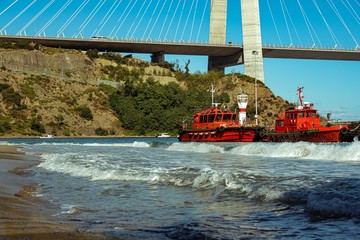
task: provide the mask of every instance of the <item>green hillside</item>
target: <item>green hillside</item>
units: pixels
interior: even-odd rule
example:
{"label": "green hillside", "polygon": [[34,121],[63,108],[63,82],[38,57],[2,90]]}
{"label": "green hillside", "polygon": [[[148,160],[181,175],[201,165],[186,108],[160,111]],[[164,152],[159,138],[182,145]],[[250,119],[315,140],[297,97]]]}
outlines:
{"label": "green hillside", "polygon": [[[86,52],[42,47],[34,44],[30,45],[23,45],[7,43],[0,43],[0,135],[6,137],[15,137],[38,136],[48,134],[59,136],[83,137],[90,136],[153,136],[160,132],[168,132],[176,135],[184,117],[191,116],[195,112],[211,105],[211,94],[209,90],[213,81],[216,87],[216,102],[226,105],[232,109],[236,107],[236,96],[240,93],[245,93],[249,95],[248,117],[251,122],[254,115],[254,80],[247,76],[240,74],[225,75],[220,72],[200,73],[192,74],[188,73],[188,62],[184,69],[180,68],[177,63],[167,63],[153,64],[139,59],[126,57],[112,53],[99,54],[96,50]],[[289,106],[288,102],[274,95],[264,84],[260,83],[258,89],[260,122],[264,125],[272,124],[277,115]]]}

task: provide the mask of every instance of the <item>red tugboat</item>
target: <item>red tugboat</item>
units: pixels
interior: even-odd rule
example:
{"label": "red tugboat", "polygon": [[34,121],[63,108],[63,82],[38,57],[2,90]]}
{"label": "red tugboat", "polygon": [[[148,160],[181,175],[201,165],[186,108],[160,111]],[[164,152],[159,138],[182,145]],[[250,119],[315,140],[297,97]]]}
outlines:
{"label": "red tugboat", "polygon": [[189,125],[186,121],[183,121],[183,127],[180,129],[178,139],[184,142],[252,142],[261,140],[259,134],[262,130],[260,127],[245,126],[246,116],[246,109],[248,101],[248,95],[242,94],[237,96],[237,101],[239,108],[239,116],[237,119],[237,113],[226,109],[222,110],[219,108],[217,103],[214,103],[214,95],[213,97],[214,89],[212,85],[212,106],[204,111],[194,114],[192,121]]}
{"label": "red tugboat", "polygon": [[321,125],[320,119],[317,114],[317,110],[314,109],[314,105],[307,102],[303,102],[303,97],[302,95],[303,87],[297,89],[297,93],[299,100],[296,108],[288,110],[281,114],[275,122],[275,130],[261,133],[264,142],[295,142],[299,141],[316,142],[352,142],[354,138],[347,125],[337,125],[333,126],[327,125],[325,126]]}

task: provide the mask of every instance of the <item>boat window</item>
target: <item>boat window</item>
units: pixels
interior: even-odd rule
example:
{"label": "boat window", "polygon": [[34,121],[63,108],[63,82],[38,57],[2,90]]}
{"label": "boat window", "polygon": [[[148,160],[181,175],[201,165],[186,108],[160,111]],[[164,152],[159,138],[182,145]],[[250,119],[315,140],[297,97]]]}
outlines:
{"label": "boat window", "polygon": [[277,120],[276,123],[277,126],[284,126],[284,120]]}
{"label": "boat window", "polygon": [[215,114],[209,114],[208,117],[208,122],[214,122],[215,118]]}
{"label": "boat window", "polygon": [[223,121],[231,121],[232,117],[233,114],[224,114],[223,117]]}
{"label": "boat window", "polygon": [[292,114],[292,118],[295,119],[297,118],[297,114]]}
{"label": "boat window", "polygon": [[204,115],[203,118],[203,122],[206,123],[207,121],[207,115]]}
{"label": "boat window", "polygon": [[217,114],[216,117],[216,121],[219,122],[220,122],[222,118],[222,114]]}
{"label": "boat window", "polygon": [[310,117],[310,112],[306,112],[306,117]]}
{"label": "boat window", "polygon": [[302,112],[299,113],[299,118],[304,118],[304,113]]}
{"label": "boat window", "polygon": [[200,123],[203,123],[204,121],[204,116],[202,114],[200,117]]}
{"label": "boat window", "polygon": [[312,114],[312,117],[315,117],[316,115],[316,113],[314,111]]}
{"label": "boat window", "polygon": [[236,114],[232,114],[232,121],[235,121],[237,116]]}
{"label": "boat window", "polygon": [[290,119],[290,114],[288,112],[286,115],[286,119]]}

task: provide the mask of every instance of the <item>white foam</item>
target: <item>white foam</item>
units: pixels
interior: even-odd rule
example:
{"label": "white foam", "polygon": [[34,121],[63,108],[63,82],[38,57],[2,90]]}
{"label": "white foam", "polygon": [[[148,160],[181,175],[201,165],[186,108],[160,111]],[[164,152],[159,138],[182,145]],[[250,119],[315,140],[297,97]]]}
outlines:
{"label": "white foam", "polygon": [[357,142],[341,144],[320,144],[304,142],[290,143],[258,143],[244,144],[237,147],[231,150],[230,149],[230,153],[239,155],[256,156],[266,157],[283,158],[293,158],[308,159],[321,160],[344,161],[360,161],[360,143],[358,140]]}
{"label": "white foam", "polygon": [[224,153],[224,148],[220,146],[212,145],[214,144],[202,143],[196,143],[192,142],[190,143],[174,143],[168,147],[168,150],[175,151],[180,151],[184,152],[184,151],[188,152],[207,153]]}
{"label": "white foam", "polygon": [[42,157],[45,160],[37,166],[41,168],[50,171],[62,173],[77,177],[84,177],[94,181],[101,180],[135,181],[149,181],[155,177],[150,174],[148,170],[144,169],[127,169],[117,165],[115,163],[102,160],[102,155],[91,155],[83,156],[76,154],[68,153],[66,154],[43,154]]}
{"label": "white foam", "polygon": [[78,146],[97,147],[126,147],[143,148],[147,148],[151,147],[149,143],[143,142],[133,141],[135,142],[123,143],[67,143],[49,142],[45,142],[35,144],[37,145],[43,145],[62,146]]}

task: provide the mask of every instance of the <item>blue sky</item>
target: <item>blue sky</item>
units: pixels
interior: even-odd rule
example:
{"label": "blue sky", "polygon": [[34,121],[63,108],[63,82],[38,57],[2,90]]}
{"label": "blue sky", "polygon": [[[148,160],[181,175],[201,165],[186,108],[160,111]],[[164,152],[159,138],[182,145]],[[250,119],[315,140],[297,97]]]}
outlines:
{"label": "blue sky", "polygon": [[[209,28],[209,16],[210,0],[88,0],[0,0],[0,34],[17,35],[18,34],[32,36],[37,34],[49,36],[82,37],[90,37],[94,35],[109,36],[115,38],[170,41],[208,42]],[[263,45],[275,45],[308,47],[313,45],[317,47],[355,49],[360,42],[360,0],[259,0]],[[278,59],[264,59],[265,77],[265,82],[274,93],[292,102],[296,102],[296,87],[301,86],[305,87],[304,94],[306,101],[314,102],[321,113],[333,112],[333,119],[352,120],[360,120],[360,102],[358,93],[360,88],[360,62],[344,61],[302,60]],[[242,44],[240,0],[228,0],[227,41]],[[178,59],[182,65],[187,59],[191,59],[190,68],[192,72],[205,72],[207,68],[207,57],[174,56],[166,55],[166,60],[171,62]],[[226,72],[243,72],[243,66],[226,68]],[[138,55],[144,58],[149,59],[149,55]]]}

